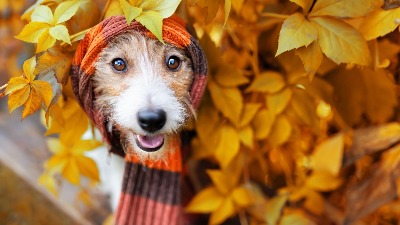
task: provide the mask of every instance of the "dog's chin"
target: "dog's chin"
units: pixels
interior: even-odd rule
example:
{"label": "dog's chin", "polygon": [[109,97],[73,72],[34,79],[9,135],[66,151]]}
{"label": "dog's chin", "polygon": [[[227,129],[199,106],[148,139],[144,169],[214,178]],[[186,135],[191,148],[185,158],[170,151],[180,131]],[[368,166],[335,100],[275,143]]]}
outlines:
{"label": "dog's chin", "polygon": [[143,135],[133,134],[135,143],[138,148],[146,152],[155,152],[159,150],[164,146],[165,140],[165,136],[164,134],[150,135]]}

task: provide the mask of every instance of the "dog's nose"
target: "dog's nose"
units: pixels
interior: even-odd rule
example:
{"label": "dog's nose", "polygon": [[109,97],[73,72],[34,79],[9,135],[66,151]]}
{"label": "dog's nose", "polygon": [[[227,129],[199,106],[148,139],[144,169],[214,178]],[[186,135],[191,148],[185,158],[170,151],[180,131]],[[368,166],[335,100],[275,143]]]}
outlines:
{"label": "dog's nose", "polygon": [[142,129],[149,132],[154,132],[159,130],[165,125],[166,121],[166,113],[164,110],[158,109],[152,109],[148,110],[145,110],[139,111],[137,115],[139,124]]}

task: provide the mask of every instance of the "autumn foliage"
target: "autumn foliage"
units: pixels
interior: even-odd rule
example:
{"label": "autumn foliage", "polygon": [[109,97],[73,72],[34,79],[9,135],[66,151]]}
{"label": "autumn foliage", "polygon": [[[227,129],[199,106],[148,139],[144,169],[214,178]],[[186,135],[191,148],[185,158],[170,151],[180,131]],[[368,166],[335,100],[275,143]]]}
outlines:
{"label": "autumn foliage", "polygon": [[[8,97],[9,112],[23,106],[22,119],[42,108],[48,130],[45,135],[54,134],[47,142],[53,155],[44,165],[44,172],[39,182],[57,194],[56,176],[61,176],[71,183],[79,186],[81,177],[96,182],[100,179],[95,162],[84,154],[100,145],[96,140],[82,140],[82,136],[90,127],[88,119],[74,98],[68,79],[71,60],[77,45],[88,29],[110,15],[125,14],[128,23],[135,20],[144,25],[161,41],[162,20],[176,12],[194,29],[207,56],[210,71],[207,90],[198,113],[196,125],[191,126],[196,132],[188,165],[189,173],[198,191],[185,210],[189,212],[210,214],[209,224],[221,224],[229,219],[237,219],[243,224],[398,224],[400,220],[400,105],[400,74],[399,69],[400,35],[398,29],[400,22],[400,0],[185,0],[110,0],[106,2],[86,0],[39,0],[21,16],[27,23],[15,38],[35,45],[35,55],[24,63],[22,76],[13,77],[2,89]],[[204,169],[207,179],[200,175]],[[203,165],[212,165],[209,170]]]}

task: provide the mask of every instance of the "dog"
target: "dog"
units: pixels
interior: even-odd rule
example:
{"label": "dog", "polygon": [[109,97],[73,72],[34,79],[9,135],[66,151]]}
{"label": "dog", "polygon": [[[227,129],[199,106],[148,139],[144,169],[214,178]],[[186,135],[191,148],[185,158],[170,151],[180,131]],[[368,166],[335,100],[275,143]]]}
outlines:
{"label": "dog", "polygon": [[[114,128],[118,129],[121,142],[126,153],[138,155],[141,160],[161,160],[170,148],[168,147],[173,136],[179,132],[189,119],[195,118],[195,112],[190,101],[190,90],[193,80],[193,70],[191,60],[185,51],[170,44],[164,44],[155,39],[149,38],[132,31],[116,36],[103,50],[95,63],[94,86],[94,91],[96,96],[95,107],[101,111],[107,120],[109,132]],[[121,187],[121,182],[124,170],[123,158],[113,157],[110,166],[104,165],[107,161],[95,156],[100,169],[100,173],[106,177],[112,177],[115,182],[103,182],[103,189],[110,194],[112,210],[116,209]]]}

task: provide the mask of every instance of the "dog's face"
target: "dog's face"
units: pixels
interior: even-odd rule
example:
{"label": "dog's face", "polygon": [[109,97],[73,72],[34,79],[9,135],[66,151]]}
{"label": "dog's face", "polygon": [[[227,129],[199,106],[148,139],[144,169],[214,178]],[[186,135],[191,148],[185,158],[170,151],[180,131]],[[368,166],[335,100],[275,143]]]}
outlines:
{"label": "dog's face", "polygon": [[130,32],[119,35],[101,52],[98,60],[95,65],[96,71],[93,78],[96,98],[95,107],[105,115],[108,123],[109,131],[114,127],[119,131],[122,145],[128,153],[133,149],[139,156],[144,157],[157,158],[162,157],[171,139],[193,114],[194,110],[191,108],[189,90],[193,81],[193,71],[190,59],[183,50],[168,44],[163,44],[156,40],[151,39],[134,32]]}

